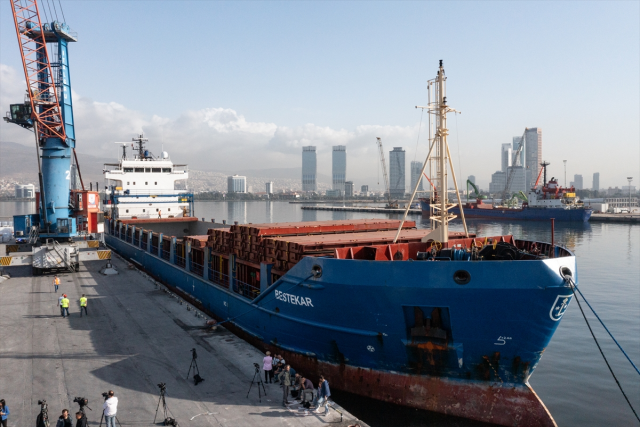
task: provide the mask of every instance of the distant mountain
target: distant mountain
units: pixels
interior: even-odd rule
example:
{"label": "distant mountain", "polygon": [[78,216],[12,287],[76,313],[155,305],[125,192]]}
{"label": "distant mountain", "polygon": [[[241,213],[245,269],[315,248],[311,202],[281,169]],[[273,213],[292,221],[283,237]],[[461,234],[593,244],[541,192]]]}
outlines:
{"label": "distant mountain", "polygon": [[[12,142],[0,141],[0,178],[17,180],[37,184],[38,180],[38,169],[36,153],[35,141],[33,146],[29,146]],[[78,152],[78,158],[83,180],[87,189],[89,182],[98,182],[101,186],[105,183],[102,172],[105,159],[90,155]]]}

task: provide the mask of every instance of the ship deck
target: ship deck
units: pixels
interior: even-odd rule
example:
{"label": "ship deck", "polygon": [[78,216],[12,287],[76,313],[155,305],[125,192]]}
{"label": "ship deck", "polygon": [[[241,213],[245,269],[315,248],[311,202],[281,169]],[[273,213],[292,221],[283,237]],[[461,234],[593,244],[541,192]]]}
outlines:
{"label": "ship deck", "polygon": [[[27,267],[7,269],[13,277],[0,284],[0,328],[3,332],[1,355],[3,379],[0,383],[0,396],[6,400],[11,412],[9,425],[28,425],[34,423],[39,410],[38,400],[46,399],[49,406],[49,418],[54,425],[62,409],[67,407],[73,415],[78,409],[74,397],[86,397],[93,411],[86,410],[92,426],[100,421],[102,401],[101,393],[113,389],[119,399],[118,417],[123,426],[152,425],[159,398],[158,383],[167,383],[167,406],[179,423],[194,426],[314,426],[329,423],[335,426],[346,426],[355,422],[355,418],[336,405],[344,415],[344,419],[333,409],[327,417],[313,415],[303,416],[295,409],[286,409],[281,406],[282,391],[276,384],[266,385],[268,395],[259,402],[256,385],[246,397],[254,373],[253,362],[261,364],[263,354],[222,327],[213,332],[204,330],[204,320],[188,310],[136,269],[130,269],[126,262],[115,256],[113,262],[120,274],[107,277],[99,273],[104,262],[82,263],[78,273],[61,275],[61,285],[58,294],[53,293],[52,276],[32,277]],[[197,348],[200,374],[206,380],[197,386],[185,379],[191,359],[191,348]],[[61,293],[66,293],[71,301],[70,318],[62,318],[56,302]],[[83,292],[88,296],[89,317],[80,317],[77,300]],[[157,422],[161,422],[162,407]]]}

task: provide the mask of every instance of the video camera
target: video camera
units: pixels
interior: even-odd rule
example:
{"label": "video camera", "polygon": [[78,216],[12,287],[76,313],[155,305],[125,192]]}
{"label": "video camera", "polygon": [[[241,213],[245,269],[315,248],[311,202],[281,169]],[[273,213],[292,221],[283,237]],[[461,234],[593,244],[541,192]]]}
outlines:
{"label": "video camera", "polygon": [[253,363],[254,367],[256,372],[260,372],[260,365],[257,363]]}
{"label": "video camera", "polygon": [[84,406],[88,405],[88,399],[87,399],[83,397],[75,397],[73,401],[74,403],[78,403],[81,408]]}
{"label": "video camera", "polygon": [[108,392],[105,392],[101,393],[101,394],[106,401],[109,397],[109,396]]}
{"label": "video camera", "polygon": [[160,388],[161,392],[165,392],[166,390],[166,383],[160,383],[156,385]]}
{"label": "video camera", "polygon": [[42,399],[44,400],[38,400],[38,404],[45,407],[47,406],[47,404],[46,400]]}

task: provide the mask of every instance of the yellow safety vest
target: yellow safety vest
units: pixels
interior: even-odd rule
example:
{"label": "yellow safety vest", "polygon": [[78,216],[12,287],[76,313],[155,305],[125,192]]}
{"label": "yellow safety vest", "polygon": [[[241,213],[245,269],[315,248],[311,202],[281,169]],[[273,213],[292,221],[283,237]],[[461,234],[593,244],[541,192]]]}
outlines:
{"label": "yellow safety vest", "polygon": [[81,297],[80,300],[80,305],[81,307],[85,307],[87,304],[87,298],[85,297]]}
{"label": "yellow safety vest", "polygon": [[69,306],[69,299],[67,298],[63,298],[61,302],[61,306],[64,308],[68,308]]}

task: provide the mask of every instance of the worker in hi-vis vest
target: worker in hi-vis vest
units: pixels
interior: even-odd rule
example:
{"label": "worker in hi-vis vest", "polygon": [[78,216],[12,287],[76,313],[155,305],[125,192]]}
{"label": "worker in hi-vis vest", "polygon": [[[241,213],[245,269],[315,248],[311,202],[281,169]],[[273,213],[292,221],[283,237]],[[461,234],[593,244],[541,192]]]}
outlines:
{"label": "worker in hi-vis vest", "polygon": [[84,293],[82,296],[79,301],[80,301],[80,313],[82,318],[82,315],[84,309],[84,313],[88,316],[87,309],[87,299]]}
{"label": "worker in hi-vis vest", "polygon": [[55,292],[57,293],[60,284],[60,280],[58,276],[56,275],[53,281],[54,289],[55,287]]}
{"label": "worker in hi-vis vest", "polygon": [[[64,294],[63,297],[62,301],[61,299],[62,315],[64,317],[69,316],[69,310],[68,312],[69,306],[69,299],[68,299],[66,294]],[[65,314],[66,312],[66,316]]]}

